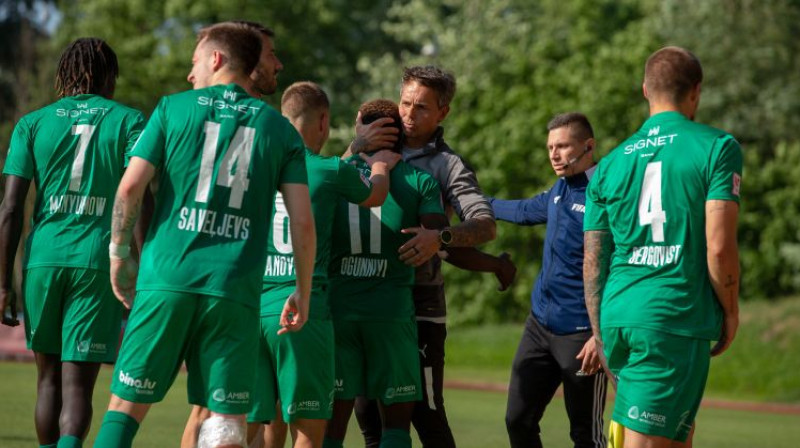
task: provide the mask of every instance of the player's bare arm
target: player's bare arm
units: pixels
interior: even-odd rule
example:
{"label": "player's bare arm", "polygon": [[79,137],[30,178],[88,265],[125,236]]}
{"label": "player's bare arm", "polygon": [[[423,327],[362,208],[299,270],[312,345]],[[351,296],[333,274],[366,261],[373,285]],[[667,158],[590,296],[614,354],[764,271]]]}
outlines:
{"label": "player's bare arm", "polygon": [[359,155],[370,167],[371,173],[370,180],[372,187],[370,195],[362,202],[359,205],[363,207],[376,207],[382,205],[388,195],[389,189],[389,173],[401,159],[400,155],[394,152],[387,150],[380,150],[369,156],[363,153]]}
{"label": "player's bare arm", "polygon": [[740,274],[737,235],[738,204],[732,201],[712,200],[706,202],[705,212],[706,218],[707,260],[710,280],[716,296],[723,310],[723,326],[719,341],[712,349],[712,357],[721,354],[729,347],[735,336],[739,323],[739,312],[738,301]]}
{"label": "player's bare arm", "polygon": [[155,168],[150,162],[138,157],[133,157],[121,181],[117,191],[112,214],[111,243],[109,248],[111,280],[113,292],[126,308],[130,308],[135,294],[136,279],[138,272],[138,267],[130,255],[130,247],[136,222],[142,206],[144,193],[155,173]]}
{"label": "player's bare arm", "polygon": [[602,292],[608,276],[613,248],[614,246],[612,236],[608,231],[586,231],[584,235],[584,256],[583,269],[585,301],[594,336],[598,343],[602,341],[599,324],[600,303]]}
{"label": "player's bare arm", "polygon": [[280,189],[284,199],[289,217],[290,229],[296,273],[296,289],[287,300],[281,315],[280,321],[283,328],[279,330],[279,334],[291,331],[299,331],[308,319],[312,277],[316,252],[316,235],[314,218],[312,214],[308,186],[304,184],[296,184],[287,183],[281,184]]}
{"label": "player's bare arm", "polygon": [[[16,254],[22,232],[24,216],[24,203],[30,185],[30,181],[20,177],[10,175],[6,177],[4,200],[0,206],[0,316],[4,325],[15,326],[20,324],[16,317],[16,300],[13,294],[13,271]],[[6,309],[11,311],[11,317],[6,317]]]}

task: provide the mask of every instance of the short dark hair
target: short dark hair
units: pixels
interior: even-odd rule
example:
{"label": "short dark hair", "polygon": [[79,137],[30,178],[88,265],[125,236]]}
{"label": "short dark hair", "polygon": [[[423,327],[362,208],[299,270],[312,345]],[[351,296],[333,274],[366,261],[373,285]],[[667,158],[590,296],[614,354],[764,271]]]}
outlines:
{"label": "short dark hair", "polygon": [[250,21],[244,20],[231,20],[230,23],[242,26],[257,32],[268,37],[272,38],[276,35],[273,30],[257,22]]}
{"label": "short dark hair", "polygon": [[359,109],[362,123],[367,124],[371,123],[381,118],[392,118],[393,122],[386,125],[397,128],[399,131],[398,138],[392,149],[395,152],[402,153],[402,149],[404,144],[403,133],[403,127],[402,120],[399,113],[398,105],[393,101],[386,99],[377,99],[363,103]]}
{"label": "short dark hair", "polygon": [[438,105],[440,108],[449,105],[455,95],[456,89],[456,80],[453,74],[443,70],[435,66],[429,65],[427,66],[421,66],[405,67],[402,79],[402,84],[405,85],[410,82],[415,81],[426,87],[433,89],[437,93],[438,99]]}
{"label": "short dark hair", "polygon": [[106,42],[97,38],[79,38],[68,45],[61,55],[59,61],[56,75],[55,88],[59,98],[81,94],[98,94],[109,98],[113,95],[119,71],[118,62],[116,54]]}
{"label": "short dark hair", "polygon": [[308,81],[294,82],[284,92],[281,99],[281,113],[292,121],[301,116],[305,116],[312,112],[321,112],[329,109],[330,105],[328,97],[324,90],[318,84]]}
{"label": "short dark hair", "polygon": [[691,52],[681,47],[669,46],[654,52],[648,59],[645,66],[645,84],[648,94],[670,101],[676,104],[682,102],[693,88],[702,82],[703,78],[702,67],[698,58]]}
{"label": "short dark hair", "polygon": [[584,140],[594,137],[593,129],[588,119],[584,114],[577,112],[569,112],[556,115],[547,123],[547,130],[550,131],[568,126],[572,136],[579,139]]}
{"label": "short dark hair", "polygon": [[229,22],[221,22],[199,30],[197,42],[199,43],[204,40],[213,45],[224,53],[228,59],[227,63],[230,69],[248,75],[254,70],[260,59],[262,48],[262,39],[260,34],[252,29]]}

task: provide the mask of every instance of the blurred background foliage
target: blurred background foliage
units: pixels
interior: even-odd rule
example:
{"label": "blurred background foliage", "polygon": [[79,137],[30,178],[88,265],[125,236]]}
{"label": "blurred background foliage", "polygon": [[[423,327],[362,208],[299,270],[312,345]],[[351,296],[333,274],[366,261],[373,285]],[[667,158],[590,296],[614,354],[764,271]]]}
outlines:
{"label": "blurred background foliage", "polygon": [[[447,142],[476,169],[485,194],[503,198],[525,198],[542,191],[555,181],[545,150],[547,120],[557,113],[574,110],[586,113],[594,125],[600,158],[643,123],[648,111],[640,90],[645,57],[664,45],[683,45],[697,54],[705,69],[704,93],[697,119],[733,133],[744,146],[745,164],[740,231],[743,299],[771,299],[800,292],[800,137],[800,38],[800,0],[306,0],[275,0],[268,2],[237,0],[0,0],[0,154],[5,155],[12,126],[21,115],[54,100],[53,75],[59,54],[69,41],[82,36],[98,36],[108,41],[117,53],[122,67],[115,98],[149,114],[160,96],[189,88],[186,81],[197,29],[209,23],[231,19],[258,20],[276,31],[276,50],[285,67],[279,78],[281,89],[300,79],[321,83],[333,102],[333,133],[325,152],[339,155],[353,135],[352,124],[359,103],[377,97],[398,98],[402,67],[418,64],[437,64],[453,72],[458,79],[458,91],[445,124]],[[522,228],[499,222],[497,240],[483,247],[490,252],[509,251],[521,270],[511,293],[498,294],[493,279],[447,268],[448,293],[452,324],[521,321],[529,308],[529,293],[540,265],[543,228]],[[278,106],[280,91],[268,100]]]}

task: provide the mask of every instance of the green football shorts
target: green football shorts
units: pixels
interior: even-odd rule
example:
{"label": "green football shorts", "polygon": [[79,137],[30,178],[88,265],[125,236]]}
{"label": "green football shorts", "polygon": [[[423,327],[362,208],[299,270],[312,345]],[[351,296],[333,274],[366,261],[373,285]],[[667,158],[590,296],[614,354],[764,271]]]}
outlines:
{"label": "green football shorts", "polygon": [[23,283],[27,348],[39,353],[60,354],[62,361],[109,362],[115,361],[120,333],[123,307],[113,294],[108,272],[91,269],[51,267],[37,267],[26,270]]}
{"label": "green football shorts", "polygon": [[710,358],[710,341],[675,335],[659,331],[639,328],[603,328],[604,351],[610,369],[618,378],[617,394],[613,414],[613,420],[630,429],[645,434],[659,436],[683,442],[687,439],[695,419],[703,394],[709,370]]}
{"label": "green football shorts", "polygon": [[120,398],[137,403],[153,403],[161,401],[172,384],[184,360],[188,371],[188,395],[190,404],[206,407],[213,412],[227,414],[245,414],[250,410],[255,368],[253,361],[257,353],[258,341],[258,311],[237,302],[216,297],[195,294],[160,291],[142,291],[137,293],[127,327],[112,381],[111,391]]}
{"label": "green football shorts", "polygon": [[309,319],[300,331],[278,335],[280,315],[261,317],[261,331],[253,398],[253,408],[248,417],[248,422],[263,422],[275,419],[276,400],[280,399],[282,417],[285,422],[291,423],[298,419],[330,419],[333,405],[334,370],[334,337],[332,321],[325,319]]}
{"label": "green football shorts", "polygon": [[377,322],[334,320],[336,373],[335,390],[335,399],[350,400],[362,394],[370,399],[378,399],[385,405],[396,403],[416,401],[422,399],[416,322],[412,320],[405,322]]}

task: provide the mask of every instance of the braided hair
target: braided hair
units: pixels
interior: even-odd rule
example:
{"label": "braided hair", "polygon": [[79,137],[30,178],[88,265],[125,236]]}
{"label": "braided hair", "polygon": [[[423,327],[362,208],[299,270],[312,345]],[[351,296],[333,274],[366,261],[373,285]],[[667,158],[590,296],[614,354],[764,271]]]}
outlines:
{"label": "braided hair", "polygon": [[58,63],[55,86],[59,98],[83,94],[98,94],[109,98],[114,94],[116,79],[119,73],[118,63],[116,54],[106,42],[97,38],[79,38],[70,44],[63,52]]}

